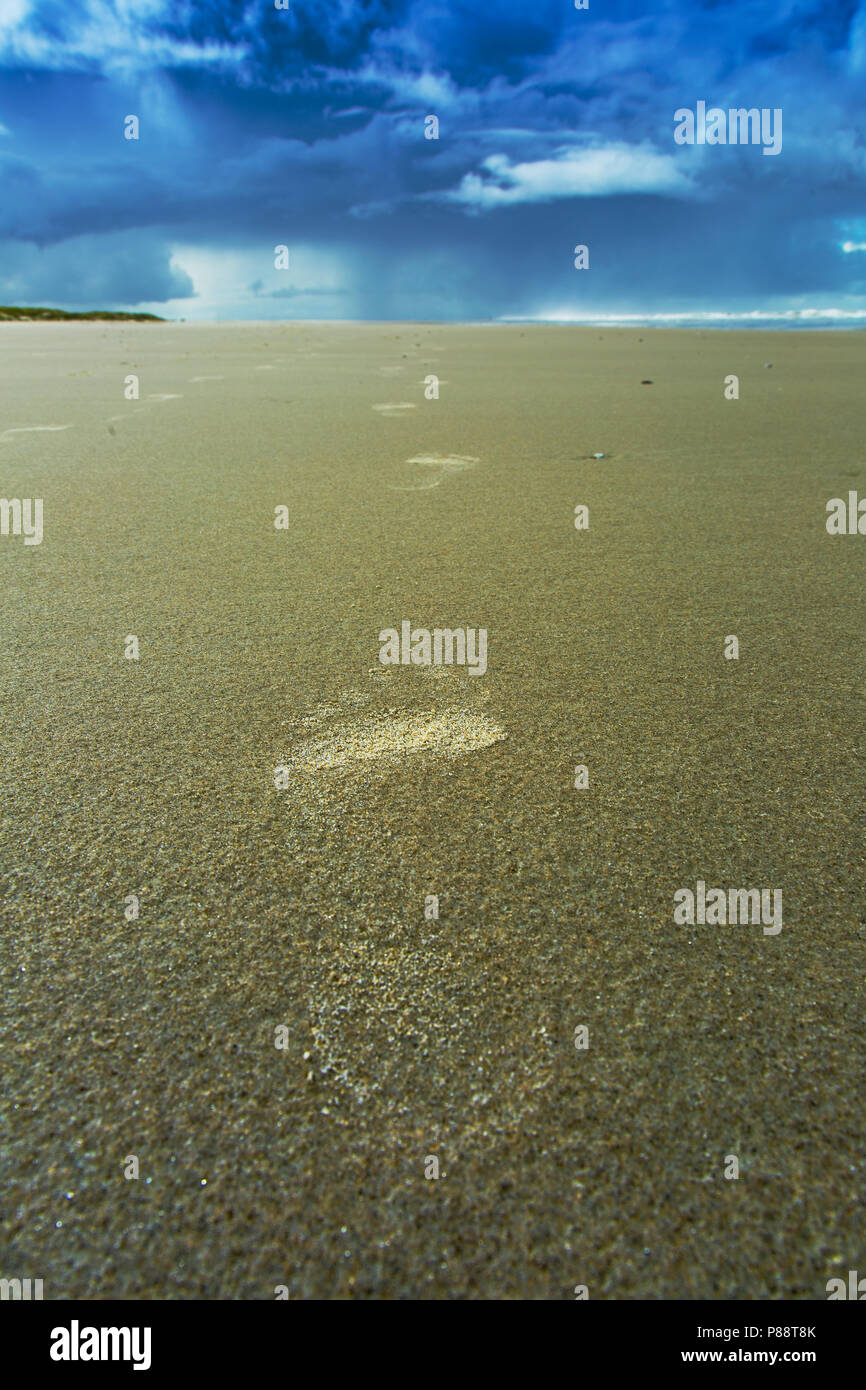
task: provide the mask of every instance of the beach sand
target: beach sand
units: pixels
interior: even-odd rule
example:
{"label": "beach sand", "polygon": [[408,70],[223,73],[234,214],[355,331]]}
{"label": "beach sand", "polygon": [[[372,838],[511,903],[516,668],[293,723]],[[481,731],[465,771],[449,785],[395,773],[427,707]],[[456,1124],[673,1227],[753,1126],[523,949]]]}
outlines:
{"label": "beach sand", "polygon": [[[282,1284],[293,1298],[570,1298],[584,1284],[591,1299],[824,1298],[826,1279],[864,1266],[864,537],[826,534],[826,501],[866,487],[863,333],[704,332],[527,326],[80,324],[1,324],[0,494],[45,499],[43,544],[0,536],[2,688],[2,1272],[45,1279],[45,1298],[271,1299]],[[407,619],[417,626],[486,628],[489,669],[381,667],[378,633]],[[701,879],[711,886],[783,889],[784,927],[674,925],[673,894]],[[140,400],[123,399],[128,374],[140,377]],[[589,506],[589,530],[574,529],[575,505]],[[740,400],[723,397],[728,374],[739,375]],[[727,635],[739,636],[739,660],[723,659]],[[126,635],[138,636],[139,661],[124,659]],[[424,399],[428,374],[441,379],[439,400]]]}

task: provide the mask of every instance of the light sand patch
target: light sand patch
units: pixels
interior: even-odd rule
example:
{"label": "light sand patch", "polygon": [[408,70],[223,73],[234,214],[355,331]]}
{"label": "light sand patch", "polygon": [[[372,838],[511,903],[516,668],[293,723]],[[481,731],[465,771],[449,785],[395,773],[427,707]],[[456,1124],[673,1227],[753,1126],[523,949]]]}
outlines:
{"label": "light sand patch", "polygon": [[[419,668],[419,673],[423,679],[432,680],[457,680],[461,674],[459,668],[452,666],[432,666]],[[488,698],[488,692],[483,687],[478,696],[483,699]],[[386,671],[395,671],[394,667],[388,667]]]}
{"label": "light sand patch", "polygon": [[183,398],[179,393],[151,393],[145,398],[150,401],[164,401]]}
{"label": "light sand patch", "polygon": [[395,375],[403,372],[404,368],[398,365],[396,366],[382,366],[377,369],[377,372],[382,375],[387,376]]}
{"label": "light sand patch", "polygon": [[32,432],[54,432],[66,430],[72,425],[55,426],[51,425],[38,425],[27,427],[14,427],[3,431],[0,435],[0,439],[14,435]]}
{"label": "light sand patch", "polygon": [[272,364],[265,364],[256,366],[255,370],[259,371],[272,370],[276,369]]}
{"label": "light sand patch", "polygon": [[397,403],[382,403],[373,405],[372,409],[384,416],[393,418],[398,417],[408,411],[416,408],[414,403],[401,402]]}
{"label": "light sand patch", "polygon": [[313,712],[303,717],[301,721],[304,727],[320,727],[326,724],[332,717],[344,715],[349,711],[370,702],[372,695],[367,691],[348,691],[341,694],[338,705],[321,705]]}
{"label": "light sand patch", "polygon": [[305,716],[300,722],[306,727],[319,727],[327,723],[329,719],[337,715],[341,712],[338,706],[333,706],[323,705],[312,714]]}
{"label": "light sand patch", "polygon": [[408,464],[433,471],[423,479],[425,480],[403,485],[387,484],[391,490],[408,491],[427,490],[437,487],[448,477],[476,466],[480,459],[470,456],[464,456],[423,454],[414,456],[407,460]]}
{"label": "light sand patch", "polygon": [[479,462],[478,458],[470,456],[442,456],[434,454],[412,456],[407,462],[427,467],[439,467],[451,470],[458,471],[473,467]]}
{"label": "light sand patch", "polygon": [[217,381],[225,379],[224,375],[203,375],[201,376],[196,376],[189,379],[190,382],[195,383],[207,381]]}
{"label": "light sand patch", "polygon": [[343,723],[330,731],[327,737],[308,741],[287,762],[288,767],[307,774],[333,769],[361,769],[373,763],[392,764],[409,755],[424,754],[456,758],[504,740],[507,736],[502,728],[486,716],[470,709],[452,708],[443,711],[375,716]]}
{"label": "light sand patch", "polygon": [[441,475],[429,481],[406,485],[387,484],[390,490],[403,491],[409,491],[430,490],[439,486],[443,480],[444,475]]}

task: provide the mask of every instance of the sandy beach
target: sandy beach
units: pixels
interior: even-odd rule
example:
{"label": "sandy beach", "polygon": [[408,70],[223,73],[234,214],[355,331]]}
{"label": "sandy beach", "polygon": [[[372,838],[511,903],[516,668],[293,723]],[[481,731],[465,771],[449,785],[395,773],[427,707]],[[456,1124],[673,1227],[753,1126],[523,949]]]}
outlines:
{"label": "sandy beach", "polygon": [[[863,332],[724,332],[509,325],[1,323],[0,494],[43,499],[42,543],[0,535],[0,649],[5,757],[0,761],[3,1095],[0,1110],[3,1267],[45,1279],[45,1298],[273,1299],[279,1285],[293,1298],[571,1299],[582,1284],[592,1299],[823,1299],[827,1279],[864,1266],[864,981],[863,536],[828,536],[826,502],[865,489]],[[783,890],[785,926],[674,924],[674,893],[697,884]],[[406,621],[421,629],[485,629],[488,667],[382,665],[379,634]]]}

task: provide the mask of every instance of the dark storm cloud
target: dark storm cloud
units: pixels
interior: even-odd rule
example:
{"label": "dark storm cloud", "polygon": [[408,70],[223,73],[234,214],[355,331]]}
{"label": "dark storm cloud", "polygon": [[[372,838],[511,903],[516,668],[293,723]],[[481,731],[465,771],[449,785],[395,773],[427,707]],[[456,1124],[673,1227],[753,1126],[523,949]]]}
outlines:
{"label": "dark storm cloud", "polygon": [[135,303],[161,303],[195,295],[194,286],[185,271],[171,264],[171,249],[152,235],[132,233],[121,236],[79,236],[45,247],[19,240],[0,242],[0,302],[7,304],[61,304],[73,307]]}
{"label": "dark storm cloud", "polygon": [[[424,0],[292,1],[288,13],[263,4],[143,3],[135,9],[96,0],[59,10],[6,0],[0,6],[0,63],[6,70],[0,109],[0,169],[6,196],[0,205],[4,260],[23,298],[34,300],[56,282],[32,253],[74,258],[82,246],[105,243],[104,277],[72,276],[77,288],[127,305],[194,293],[176,245],[266,257],[282,242],[321,249],[360,312],[376,316],[494,316],[569,308],[751,307],[818,294],[839,300],[862,294],[866,251],[852,249],[866,240],[866,148],[860,135],[866,67],[866,5],[850,0],[737,0],[724,4],[670,0],[651,6],[615,0],[578,12],[561,0],[502,0],[494,7]],[[755,147],[679,147],[672,142],[675,109],[708,105],[783,108],[783,153],[768,159]],[[248,274],[236,287],[251,303],[336,292],[316,282],[251,291]],[[582,241],[591,247],[591,271],[574,272],[571,248]],[[122,118],[132,111],[142,119],[139,142],[122,140]],[[424,140],[424,116],[440,118],[440,140]]]}

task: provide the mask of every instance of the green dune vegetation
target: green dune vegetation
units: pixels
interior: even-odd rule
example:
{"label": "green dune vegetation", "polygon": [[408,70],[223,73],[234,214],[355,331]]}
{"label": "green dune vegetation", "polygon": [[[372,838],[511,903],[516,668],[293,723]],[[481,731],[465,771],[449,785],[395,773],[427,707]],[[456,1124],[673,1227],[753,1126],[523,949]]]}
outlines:
{"label": "green dune vegetation", "polygon": [[53,321],[62,320],[88,320],[142,321],[165,322],[158,316],[147,313],[115,312],[99,310],[78,313],[64,311],[56,308],[34,307],[0,306],[0,320],[17,320],[24,321],[47,320]]}

